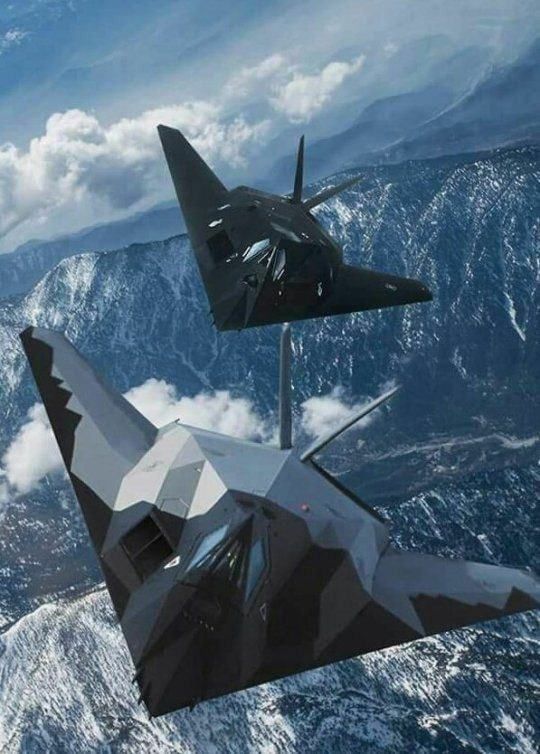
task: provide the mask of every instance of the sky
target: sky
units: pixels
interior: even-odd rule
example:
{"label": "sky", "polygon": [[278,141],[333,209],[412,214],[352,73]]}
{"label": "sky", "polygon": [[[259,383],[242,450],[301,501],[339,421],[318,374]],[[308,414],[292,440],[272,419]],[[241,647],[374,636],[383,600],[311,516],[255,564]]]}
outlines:
{"label": "sky", "polygon": [[0,253],[9,251],[29,238],[45,238],[125,216],[173,197],[155,129],[160,121],[183,130],[203,155],[230,182],[256,181],[280,154],[290,153],[299,134],[306,131],[308,140],[338,132],[356,119],[363,108],[380,97],[410,91],[444,78],[445,62],[471,46],[481,51],[477,70],[457,70],[462,86],[472,86],[494,66],[513,58],[532,40],[540,25],[540,5],[534,0],[349,0],[268,0],[263,4],[250,0],[237,0],[225,8],[221,0],[140,0],[130,5],[130,14],[121,0],[20,0],[0,6]]}

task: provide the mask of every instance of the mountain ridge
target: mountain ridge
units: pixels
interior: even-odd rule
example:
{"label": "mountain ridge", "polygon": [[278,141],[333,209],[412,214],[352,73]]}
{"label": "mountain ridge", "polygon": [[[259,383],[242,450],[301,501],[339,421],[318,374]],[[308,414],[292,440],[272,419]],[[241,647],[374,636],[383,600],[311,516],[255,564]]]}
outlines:
{"label": "mountain ridge", "polygon": [[[538,307],[540,172],[539,150],[524,147],[477,158],[435,160],[363,169],[364,182],[319,209],[318,218],[343,244],[347,261],[422,278],[436,294],[433,304],[300,323],[293,328],[294,410],[309,396],[326,394],[338,384],[354,402],[373,396],[389,380],[403,383],[401,395],[367,427],[352,430],[320,460],[391,521],[392,540],[401,547],[486,561],[539,567],[533,533],[539,449]],[[168,751],[183,746],[200,752],[226,744],[231,751],[338,751],[350,749],[397,754],[407,747],[438,754],[525,750],[534,743],[537,614],[528,614],[332,666],[182,712],[150,724],[135,704],[131,667],[106,595],[94,589],[101,579],[76,502],[66,480],[57,473],[24,495],[11,495],[0,507],[2,534],[0,558],[0,689],[7,702],[0,711],[0,743],[8,752],[64,750]],[[0,413],[0,458],[22,425],[37,398],[17,336],[30,323],[65,331],[99,372],[121,392],[154,376],[166,380],[186,396],[222,388],[251,399],[264,417],[276,411],[279,327],[216,335],[187,236],[65,258],[20,299],[0,302]]]}
{"label": "mountain ridge", "polygon": [[159,206],[118,221],[84,228],[76,233],[63,235],[49,240],[38,239],[25,242],[13,251],[5,254],[0,254],[0,300],[26,293],[51,269],[59,262],[67,257],[87,252],[107,251],[125,247],[135,243],[142,243],[160,240],[176,235],[185,229],[177,205],[170,206]]}
{"label": "mountain ridge", "polygon": [[[377,100],[366,106],[352,125],[343,132],[335,133],[306,147],[306,161],[311,179],[319,178],[325,173],[352,168],[357,165],[395,164],[406,161],[477,153],[482,151],[540,144],[540,110],[536,93],[540,85],[540,39],[536,39],[515,61],[494,66],[469,90],[457,97],[442,84],[431,83],[428,87]],[[271,180],[277,180],[294,160],[290,155],[279,159],[270,172]]]}

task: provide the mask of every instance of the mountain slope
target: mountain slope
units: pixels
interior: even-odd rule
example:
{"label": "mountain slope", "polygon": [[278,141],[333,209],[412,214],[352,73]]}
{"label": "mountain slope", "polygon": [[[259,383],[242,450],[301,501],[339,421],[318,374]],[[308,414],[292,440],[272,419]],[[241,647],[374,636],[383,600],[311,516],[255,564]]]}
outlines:
{"label": "mountain slope", "polygon": [[155,208],[146,212],[137,214],[124,220],[84,229],[77,233],[64,236],[49,241],[37,240],[27,242],[9,254],[0,254],[0,299],[28,292],[45,274],[63,259],[87,251],[101,251],[121,248],[134,243],[143,243],[168,238],[181,232],[185,228],[176,204],[172,206]]}
{"label": "mountain slope", "polygon": [[[540,142],[540,107],[537,93],[540,87],[540,38],[529,47],[514,62],[493,66],[478,80],[472,80],[467,88],[456,91],[451,85],[451,78],[443,72],[425,88],[377,100],[364,109],[354,124],[345,130],[309,145],[306,154],[307,169],[312,180],[327,173],[359,165],[401,162],[405,160],[437,157]],[[270,174],[274,180],[283,175],[293,162],[292,154],[277,161]],[[462,61],[472,54],[471,67],[479,73],[483,68],[474,62],[475,49],[461,51],[455,56]]]}
{"label": "mountain slope", "polygon": [[523,143],[538,143],[540,139],[540,107],[537,93],[540,88],[540,38],[514,63],[494,69],[489,77],[479,83],[471,93],[445,112],[425,124],[413,138],[406,138],[387,151],[386,158],[395,161],[460,152],[494,148]]}
{"label": "mountain slope", "polygon": [[[457,95],[452,89],[441,84],[432,84],[424,88],[387,97],[376,100],[363,109],[352,125],[345,130],[308,144],[306,151],[306,174],[309,179],[313,180],[356,164],[368,164],[372,161],[364,156],[378,152],[403,139],[412,136],[419,127],[437,115],[456,100]],[[270,173],[271,180],[277,182],[284,176],[289,174],[294,163],[294,156],[290,154],[276,162]],[[357,161],[358,155],[363,158]]]}
{"label": "mountain slope", "polygon": [[[540,625],[539,613],[531,613],[440,636],[341,663],[202,704],[192,712],[184,710],[151,722],[137,704],[135,687],[130,684],[133,669],[106,591],[99,589],[79,598],[43,605],[0,634],[0,688],[6,702],[0,711],[0,744],[5,752],[94,751],[101,749],[122,752],[166,752],[173,751],[290,752],[354,751],[400,753],[406,750],[432,753],[534,752],[537,686],[534,679],[540,669],[536,638]],[[471,507],[469,495],[479,485],[480,479],[434,492],[392,511],[395,532],[403,545],[439,548],[438,537],[451,538],[456,508],[465,524]],[[487,526],[485,536],[459,545],[472,557],[487,547],[496,558],[508,561],[510,537],[497,545],[497,526]],[[505,472],[490,482],[491,491],[510,493],[505,506],[496,509],[508,516],[520,501],[511,498],[519,478],[524,483],[528,474]],[[414,533],[422,519],[421,542]]]}
{"label": "mountain slope", "polygon": [[[320,219],[343,242],[347,261],[422,278],[435,292],[433,304],[301,323],[293,327],[295,404],[340,384],[354,401],[375,394],[387,381],[400,381],[404,390],[389,409],[361,432],[353,430],[321,459],[391,519],[394,540],[404,547],[539,568],[534,538],[534,500],[538,484],[538,427],[540,412],[538,322],[540,150],[525,148],[494,153],[363,169],[363,182],[320,210]],[[400,751],[441,752],[534,751],[538,615],[518,617],[338,665],[218,701],[150,724],[135,706],[129,661],[104,592],[90,592],[101,581],[78,509],[65,480],[59,475],[0,506],[0,696],[0,745],[7,751],[156,751],[228,749],[234,751]],[[115,251],[85,254],[62,260],[22,300],[0,303],[0,458],[37,398],[18,340],[18,332],[31,322],[64,330],[106,377],[122,391],[153,376],[175,384],[184,396],[225,387],[253,399],[263,416],[276,410],[278,327],[216,335],[186,236]]]}

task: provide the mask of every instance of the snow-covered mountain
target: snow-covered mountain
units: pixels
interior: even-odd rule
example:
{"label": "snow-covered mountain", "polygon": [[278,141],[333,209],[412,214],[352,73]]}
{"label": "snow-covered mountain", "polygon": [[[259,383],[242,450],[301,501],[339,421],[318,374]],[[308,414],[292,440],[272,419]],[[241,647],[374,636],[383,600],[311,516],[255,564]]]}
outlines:
{"label": "snow-covered mountain", "polygon": [[[366,106],[348,128],[331,134],[308,145],[306,156],[308,175],[312,179],[355,165],[402,161],[528,144],[540,144],[540,108],[537,92],[540,86],[540,38],[535,41],[513,61],[495,65],[479,65],[477,49],[460,51],[455,58],[477,76],[459,90],[452,87],[450,62],[428,86],[401,92],[393,96],[376,99]],[[286,173],[294,157],[290,154],[277,161],[271,172],[272,179],[277,180]]]}
{"label": "snow-covered mountain", "polygon": [[[73,599],[50,600],[27,614],[0,635],[0,686],[3,702],[0,712],[0,744],[5,752],[202,752],[361,752],[397,754],[407,751],[452,754],[487,752],[535,753],[538,721],[536,699],[539,667],[538,638],[540,621],[537,613],[529,613],[428,639],[316,670],[199,705],[193,712],[185,710],[151,721],[137,704],[132,665],[106,591],[101,587]],[[498,560],[522,562],[512,537],[523,540],[531,522],[526,512],[538,481],[538,473],[533,469],[479,476],[447,489],[426,493],[385,514],[392,514],[396,539],[407,545]],[[517,516],[516,525],[502,534],[498,527]],[[479,519],[484,535],[477,537]],[[70,551],[62,555],[72,563]],[[487,511],[497,511],[492,521]]]}
{"label": "snow-covered mountain", "polygon": [[[498,451],[527,450],[538,427],[538,332],[539,149],[525,148],[478,157],[456,158],[363,169],[360,184],[319,211],[329,230],[343,241],[346,258],[352,262],[425,280],[434,293],[434,303],[304,322],[294,326],[296,402],[341,384],[356,398],[372,395],[388,380],[402,383],[404,396],[392,405],[392,431],[381,422],[373,425],[368,452],[362,454],[361,469],[385,453],[406,454],[408,470],[419,456],[430,459],[428,475],[451,471],[447,440],[462,454],[459,471],[474,470],[475,444],[466,440],[484,438],[495,457]],[[36,396],[16,334],[29,323],[62,328],[122,390],[155,375],[177,385],[181,393],[191,395],[203,389],[231,388],[251,397],[264,414],[274,409],[277,374],[276,328],[266,328],[218,335],[211,325],[207,304],[185,236],[158,243],[137,245],[114,252],[83,255],[64,260],[19,302],[5,303],[0,310],[1,365],[4,442],[17,427]]]}
{"label": "snow-covered mountain", "polygon": [[46,241],[42,240],[29,241],[7,254],[0,254],[0,299],[26,293],[50,270],[63,259],[73,255],[91,251],[99,251],[117,249],[135,243],[141,243],[169,238],[184,230],[184,225],[176,205],[160,206],[125,219],[84,229],[78,232]]}
{"label": "snow-covered mountain", "polygon": [[[434,290],[433,304],[299,323],[293,327],[295,403],[339,385],[355,401],[373,395],[391,380],[404,386],[390,409],[361,432],[353,430],[323,461],[392,519],[395,540],[407,547],[538,568],[534,536],[534,501],[537,491],[540,406],[538,324],[540,150],[524,148],[496,153],[363,169],[363,182],[319,211],[322,222],[343,242],[348,261],[422,279]],[[6,751],[347,751],[534,751],[535,729],[534,683],[537,617],[530,615],[461,632],[329,668],[221,700],[150,724],[136,707],[129,662],[105,594],[96,588],[100,578],[75,502],[65,480],[56,475],[31,492],[0,504],[0,611],[4,628],[0,640],[0,743]],[[37,398],[18,341],[18,332],[30,323],[63,329],[108,379],[123,391],[152,377],[165,379],[185,395],[222,388],[250,397],[264,417],[276,410],[278,328],[216,334],[186,237],[179,238],[64,259],[22,299],[0,303],[0,459]]]}

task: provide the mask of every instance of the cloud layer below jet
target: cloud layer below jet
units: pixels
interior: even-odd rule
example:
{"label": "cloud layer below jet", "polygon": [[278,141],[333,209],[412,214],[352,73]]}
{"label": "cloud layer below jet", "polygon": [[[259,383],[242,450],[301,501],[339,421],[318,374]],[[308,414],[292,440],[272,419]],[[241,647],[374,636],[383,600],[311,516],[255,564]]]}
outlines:
{"label": "cloud layer below jet", "polygon": [[[127,391],[124,396],[143,414],[159,428],[179,418],[182,423],[249,440],[275,442],[277,434],[274,417],[262,417],[250,399],[234,396],[229,391],[201,392],[193,397],[179,396],[175,387],[163,380],[151,378],[142,384]],[[0,468],[0,502],[32,492],[47,475],[57,473],[63,469],[63,464],[42,403],[35,403],[28,412],[26,419],[2,457]],[[302,403],[299,427],[300,432],[312,436],[322,435],[340,424],[359,409],[362,404],[348,400],[342,388],[336,387],[326,395],[310,398]],[[372,415],[358,424],[363,427],[372,420]]]}
{"label": "cloud layer below jet", "polygon": [[339,88],[347,78],[361,70],[365,59],[364,54],[349,62],[334,61],[328,64],[320,71],[310,76],[296,71],[290,80],[282,86],[276,88],[271,101],[275,108],[284,113],[291,122],[299,123],[308,121],[321,109],[328,103],[335,90]]}

